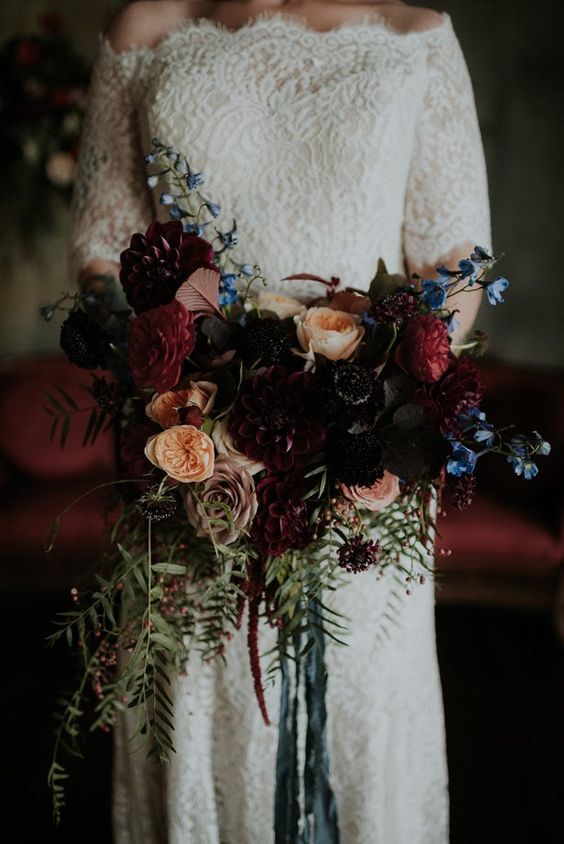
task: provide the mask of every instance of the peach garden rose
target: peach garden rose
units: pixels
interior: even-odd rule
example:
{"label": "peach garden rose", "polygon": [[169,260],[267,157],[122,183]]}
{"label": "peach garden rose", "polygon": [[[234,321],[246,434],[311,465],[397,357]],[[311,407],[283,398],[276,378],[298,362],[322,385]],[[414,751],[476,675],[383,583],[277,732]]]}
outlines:
{"label": "peach garden rose", "polygon": [[298,340],[304,351],[323,355],[331,360],[348,359],[355,353],[365,332],[360,316],[325,307],[312,307],[303,315],[294,317]]}
{"label": "peach garden rose", "polygon": [[217,392],[217,385],[211,382],[203,381],[190,382],[186,389],[168,391],[164,393],[155,393],[151,401],[146,408],[146,414],[151,420],[156,422],[163,428],[169,428],[184,423],[181,413],[182,409],[196,408],[203,415],[208,415],[212,410]]}
{"label": "peach garden rose", "polygon": [[191,483],[205,480],[213,474],[215,458],[214,445],[210,437],[193,425],[177,425],[169,428],[149,439],[145,448],[145,453],[148,459],[156,466],[165,472],[169,477],[182,483]]}
{"label": "peach garden rose", "polygon": [[342,492],[345,497],[360,507],[375,512],[379,512],[384,509],[396,500],[400,493],[399,478],[386,470],[385,469],[383,477],[379,479],[372,485],[368,487],[354,486],[348,487],[342,484],[340,486]]}

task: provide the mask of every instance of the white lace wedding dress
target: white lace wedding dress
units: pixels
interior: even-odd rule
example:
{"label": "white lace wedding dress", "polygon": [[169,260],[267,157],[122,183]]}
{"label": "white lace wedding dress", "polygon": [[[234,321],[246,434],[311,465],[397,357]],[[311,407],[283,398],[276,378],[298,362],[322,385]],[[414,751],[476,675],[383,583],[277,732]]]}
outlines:
{"label": "white lace wedding dress", "polygon": [[[301,271],[340,276],[344,284],[366,289],[380,255],[392,272],[403,272],[406,257],[413,266],[432,265],[465,240],[491,248],[486,168],[469,73],[449,14],[432,30],[399,35],[374,14],[323,33],[311,31],[301,17],[266,11],[235,32],[206,19],[189,20],[176,28],[154,48],[133,47],[117,55],[101,36],[74,199],[73,259],[75,271],[93,256],[117,261],[133,231],[144,230],[153,216],[166,220],[166,211],[146,187],[142,157],[154,136],[185,154],[192,168],[205,174],[204,195],[221,204],[220,228],[227,229],[235,217],[240,233],[239,258],[259,264],[274,288],[285,275]],[[333,604],[351,619],[347,648],[328,644],[328,726],[332,787],[337,801],[342,844],[444,844],[448,839],[448,799],[443,711],[435,643],[433,583],[418,587],[400,602],[399,627],[390,627],[390,639],[377,648],[376,633],[392,582],[368,572],[351,577]],[[267,702],[275,726],[265,727],[254,699],[243,629],[229,644],[227,667],[191,660],[188,676],[175,680],[177,752],[169,768],[150,765],[143,753],[131,754],[126,737],[133,724],[120,720],[115,732],[114,827],[116,844],[270,844],[273,840],[273,805],[279,688],[267,688]],[[319,294],[319,285],[283,288],[288,294]],[[261,641],[264,651],[272,644],[273,631],[263,628]]]}

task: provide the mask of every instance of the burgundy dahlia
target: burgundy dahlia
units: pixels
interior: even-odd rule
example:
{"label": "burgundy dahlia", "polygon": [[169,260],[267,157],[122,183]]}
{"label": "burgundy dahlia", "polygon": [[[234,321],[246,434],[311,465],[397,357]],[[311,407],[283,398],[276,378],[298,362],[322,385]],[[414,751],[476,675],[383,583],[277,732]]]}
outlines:
{"label": "burgundy dahlia", "polygon": [[195,344],[195,335],[194,316],[179,302],[175,300],[168,304],[151,310],[135,318],[130,324],[128,332],[128,355],[133,379],[138,388],[151,387],[160,392],[165,392],[177,385],[185,358],[192,352]]}
{"label": "burgundy dahlia", "polygon": [[397,290],[378,301],[373,308],[373,314],[375,319],[379,322],[394,324],[399,327],[405,322],[415,316],[418,310],[418,299],[414,294],[405,290]]}
{"label": "burgundy dahlia", "polygon": [[236,448],[252,460],[262,461],[268,470],[283,472],[302,467],[316,454],[322,450],[326,436],[325,428],[319,419],[319,404],[315,381],[312,375],[302,371],[289,373],[283,366],[275,365],[260,372],[243,384],[231,413],[229,430]]}
{"label": "burgundy dahlia", "polygon": [[255,548],[265,556],[279,556],[289,549],[301,550],[311,542],[312,536],[308,518],[307,505],[302,499],[304,491],[299,478],[291,475],[286,477],[274,476],[266,476],[257,486],[258,509],[251,530],[251,540]]}
{"label": "burgundy dahlia", "polygon": [[180,286],[192,272],[201,267],[217,270],[217,266],[213,262],[214,256],[213,247],[204,239],[196,235],[184,233],[182,223],[176,220],[163,223],[157,221],[150,224],[145,235],[136,232],[131,238],[130,247],[122,252],[120,256],[121,265],[120,278],[128,303],[137,314],[171,302]]}
{"label": "burgundy dahlia", "polygon": [[403,338],[396,350],[395,359],[397,364],[408,374],[418,381],[429,383],[438,381],[444,373],[449,364],[450,351],[448,333],[445,323],[440,319],[430,314],[416,316],[408,322]]}
{"label": "burgundy dahlia", "polygon": [[484,394],[484,388],[479,376],[479,372],[474,362],[468,357],[457,358],[451,354],[450,363],[446,373],[438,384],[429,385],[419,388],[415,394],[415,400],[422,405],[425,411],[425,424],[428,429],[459,434],[458,416],[472,408],[480,405]]}
{"label": "burgundy dahlia", "polygon": [[370,540],[366,540],[359,536],[348,539],[340,548],[338,552],[339,565],[351,573],[358,573],[366,570],[372,566],[378,563],[381,547],[378,542]]}

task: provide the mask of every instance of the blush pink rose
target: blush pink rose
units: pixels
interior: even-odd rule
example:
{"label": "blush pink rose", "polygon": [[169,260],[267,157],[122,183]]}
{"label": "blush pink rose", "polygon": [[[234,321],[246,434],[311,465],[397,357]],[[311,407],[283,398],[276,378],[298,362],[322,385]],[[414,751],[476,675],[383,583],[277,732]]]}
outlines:
{"label": "blush pink rose", "polygon": [[398,477],[385,470],[382,478],[377,480],[374,484],[368,487],[356,486],[348,487],[342,484],[340,486],[342,492],[345,498],[353,502],[360,507],[375,512],[379,512],[384,509],[396,500],[400,493],[399,481]]}
{"label": "blush pink rose", "polygon": [[348,359],[355,353],[364,334],[365,330],[358,315],[353,314],[327,307],[312,307],[303,315],[294,316],[298,341],[304,351],[322,355],[331,360]]}

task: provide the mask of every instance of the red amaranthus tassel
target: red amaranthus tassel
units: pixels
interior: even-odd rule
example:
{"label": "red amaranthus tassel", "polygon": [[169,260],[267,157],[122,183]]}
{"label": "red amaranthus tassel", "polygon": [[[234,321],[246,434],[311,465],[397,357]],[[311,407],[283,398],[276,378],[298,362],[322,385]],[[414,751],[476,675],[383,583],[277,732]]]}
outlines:
{"label": "red amaranthus tassel", "polygon": [[249,610],[247,643],[249,655],[251,672],[253,679],[255,694],[264,721],[267,726],[271,724],[267,709],[262,682],[258,642],[259,609],[263,594],[264,580],[261,561],[256,562],[250,562],[247,580],[245,584],[245,590],[247,594]]}

